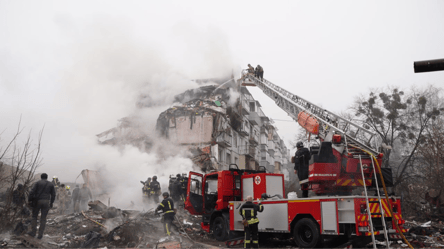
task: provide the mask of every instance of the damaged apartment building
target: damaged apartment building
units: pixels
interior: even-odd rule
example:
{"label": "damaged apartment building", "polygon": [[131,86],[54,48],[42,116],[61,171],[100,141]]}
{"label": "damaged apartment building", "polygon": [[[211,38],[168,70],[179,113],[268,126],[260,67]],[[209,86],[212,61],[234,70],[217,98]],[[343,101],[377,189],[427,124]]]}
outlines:
{"label": "damaged apartment building", "polygon": [[[241,169],[257,169],[261,166],[265,167],[268,172],[283,173],[288,177],[288,169],[293,166],[289,163],[289,151],[277,133],[277,129],[272,125],[272,121],[263,113],[260,103],[254,99],[246,87],[241,87],[233,80],[229,80],[221,84],[216,84],[217,80],[211,80],[214,84],[207,81],[197,82],[206,85],[195,89],[191,89],[175,97],[175,103],[168,109],[160,114],[157,120],[156,130],[160,136],[164,137],[173,143],[187,148],[191,153],[191,158],[197,167],[206,172],[212,170],[223,170],[228,169],[230,164],[235,164]],[[119,126],[97,135],[100,143],[115,145],[119,142],[130,143],[145,151],[150,149],[150,139],[144,136],[139,122],[132,122],[128,117],[120,120]]]}

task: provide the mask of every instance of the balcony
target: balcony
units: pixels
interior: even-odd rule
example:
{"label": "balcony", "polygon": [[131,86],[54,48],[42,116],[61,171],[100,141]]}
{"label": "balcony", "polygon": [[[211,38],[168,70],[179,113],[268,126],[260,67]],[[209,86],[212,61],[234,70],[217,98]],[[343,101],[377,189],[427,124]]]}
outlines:
{"label": "balcony", "polygon": [[269,151],[273,151],[274,153],[275,149],[275,144],[273,140],[269,140],[268,143],[268,149]]}
{"label": "balcony", "polygon": [[231,136],[225,132],[221,132],[217,137],[216,139],[216,143],[221,146],[224,147],[231,147]]}
{"label": "balcony", "polygon": [[248,155],[249,155],[254,158],[256,157],[256,148],[254,147],[249,147],[249,151]]}
{"label": "balcony", "polygon": [[253,131],[252,135],[251,133],[249,137],[249,142],[251,146],[257,146],[259,143],[259,136],[258,136],[256,131],[256,136]]}
{"label": "balcony", "polygon": [[267,165],[269,160],[270,162],[270,157],[268,153],[266,152],[261,152],[261,156],[260,161],[263,162],[263,161],[267,162]]}
{"label": "balcony", "polygon": [[260,151],[262,152],[266,151],[264,152],[268,151],[268,144],[261,144],[260,147]]}
{"label": "balcony", "polygon": [[254,147],[249,147],[249,145],[246,149],[245,147],[239,148],[239,153],[240,155],[244,155],[249,156],[254,158],[255,156],[255,154]]}
{"label": "balcony", "polygon": [[246,127],[248,126],[244,123],[243,122],[239,130],[239,135],[244,137],[249,136],[249,127]]}
{"label": "balcony", "polygon": [[258,147],[255,147],[255,154],[254,158],[256,162],[259,162],[261,158],[261,153]]}
{"label": "balcony", "polygon": [[262,134],[266,134],[268,137],[268,128],[267,128],[264,126],[263,125],[260,129],[260,133]]}
{"label": "balcony", "polygon": [[255,125],[259,125],[261,122],[260,115],[259,117],[258,113],[254,112],[250,112],[249,117],[248,115],[248,120],[249,120],[251,124]]}
{"label": "balcony", "polygon": [[280,152],[281,151],[276,151],[274,155],[274,159],[276,163],[277,162],[281,163],[282,161],[282,156]]}

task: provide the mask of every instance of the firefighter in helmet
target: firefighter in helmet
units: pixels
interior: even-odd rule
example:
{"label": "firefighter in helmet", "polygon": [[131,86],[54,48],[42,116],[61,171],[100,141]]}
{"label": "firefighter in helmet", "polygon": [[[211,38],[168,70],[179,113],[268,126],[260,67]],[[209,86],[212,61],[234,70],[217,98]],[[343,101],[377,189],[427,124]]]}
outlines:
{"label": "firefighter in helmet", "polygon": [[150,190],[149,186],[151,181],[151,177],[148,177],[146,181],[140,181],[144,186],[143,185],[142,191],[145,196],[149,196],[150,194]]}
{"label": "firefighter in helmet", "polygon": [[248,73],[254,74],[255,72],[255,71],[254,67],[249,64],[248,65]]}
{"label": "firefighter in helmet", "polygon": [[169,193],[165,191],[162,195],[164,199],[163,200],[158,206],[155,211],[157,213],[161,209],[164,214],[164,218],[163,216],[164,224],[164,229],[165,233],[169,236],[171,235],[171,230],[172,222],[174,219],[175,215],[174,204],[173,200],[169,197]]}
{"label": "firefighter in helmet", "polygon": [[180,174],[177,174],[176,177],[175,181],[172,183],[172,187],[170,191],[172,199],[177,203],[180,201],[181,197],[181,184],[182,178]]}
{"label": "firefighter in helmet", "polygon": [[57,176],[53,176],[53,178],[52,182],[56,190],[61,186],[61,184]]}
{"label": "firefighter in helmet", "polygon": [[157,180],[157,176],[153,176],[152,179],[152,180],[149,185],[150,195],[150,196],[154,201],[156,204],[159,203],[159,196],[161,192],[161,189],[160,184]]}
{"label": "firefighter in helmet", "polygon": [[258,228],[259,220],[257,217],[257,212],[261,212],[264,210],[263,206],[260,200],[257,205],[253,203],[253,196],[247,196],[246,201],[240,208],[239,213],[242,217],[244,219],[248,222],[248,226],[245,226],[244,248],[259,248],[258,239]]}
{"label": "firefighter in helmet", "polygon": [[[306,148],[305,148],[303,144],[300,140],[296,145],[297,149],[294,159],[295,166],[294,167],[294,173],[298,175],[298,176],[299,182],[308,178],[309,170],[309,161],[311,157],[310,151]],[[302,193],[302,197],[308,197],[308,184],[303,184],[301,185]]]}

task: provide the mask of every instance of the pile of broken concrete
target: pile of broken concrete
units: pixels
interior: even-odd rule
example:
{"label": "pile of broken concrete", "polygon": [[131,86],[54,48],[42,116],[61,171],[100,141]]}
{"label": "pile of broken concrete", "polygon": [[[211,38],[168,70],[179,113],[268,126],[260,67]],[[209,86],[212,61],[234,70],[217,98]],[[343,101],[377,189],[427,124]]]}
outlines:
{"label": "pile of broken concrete", "polygon": [[0,248],[36,247],[53,248],[120,248],[124,247],[129,248],[183,248],[204,247],[206,245],[199,243],[207,238],[209,239],[208,235],[200,229],[200,218],[190,215],[183,211],[179,211],[173,224],[172,232],[171,236],[165,236],[161,215],[157,215],[154,211],[143,212],[134,210],[123,210],[113,207],[108,207],[99,201],[89,202],[90,209],[77,214],[57,215],[52,211],[48,216],[44,237],[40,240],[29,236],[25,233],[30,229],[30,219],[19,221],[13,235],[0,235]]}

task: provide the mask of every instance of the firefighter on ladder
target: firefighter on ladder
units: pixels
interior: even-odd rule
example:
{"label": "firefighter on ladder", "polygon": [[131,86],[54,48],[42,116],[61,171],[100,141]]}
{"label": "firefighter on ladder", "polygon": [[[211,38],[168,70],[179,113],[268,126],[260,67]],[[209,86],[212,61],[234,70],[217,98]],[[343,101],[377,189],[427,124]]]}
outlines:
{"label": "firefighter on ladder", "polygon": [[163,218],[164,228],[165,233],[169,236],[171,235],[171,230],[172,222],[174,219],[175,215],[174,204],[173,200],[169,197],[169,193],[165,191],[162,195],[164,199],[158,206],[155,211],[157,215],[157,210],[162,210],[164,214]]}
{"label": "firefighter on ladder", "polygon": [[258,228],[259,220],[257,217],[257,212],[262,212],[264,208],[260,200],[257,205],[253,203],[253,196],[247,196],[246,201],[240,208],[239,213],[248,224],[248,225],[244,227],[245,231],[244,244],[244,248],[259,248],[258,239]]}

